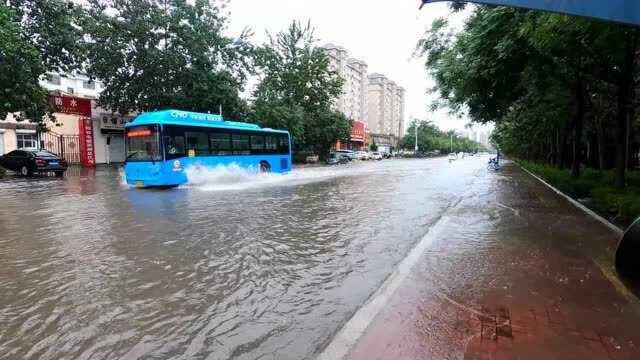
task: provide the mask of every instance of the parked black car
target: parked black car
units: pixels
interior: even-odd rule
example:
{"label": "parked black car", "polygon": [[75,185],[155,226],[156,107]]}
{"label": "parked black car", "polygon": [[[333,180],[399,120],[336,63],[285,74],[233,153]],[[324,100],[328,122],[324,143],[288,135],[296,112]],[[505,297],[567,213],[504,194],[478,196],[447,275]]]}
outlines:
{"label": "parked black car", "polygon": [[345,154],[337,153],[332,153],[328,159],[327,160],[327,164],[330,165],[346,164],[350,162],[351,161],[349,157]]}
{"label": "parked black car", "polygon": [[62,177],[68,166],[66,161],[55,154],[45,150],[14,150],[0,157],[0,166],[18,173],[24,176],[30,176],[36,173],[42,173],[53,172],[57,177]]}

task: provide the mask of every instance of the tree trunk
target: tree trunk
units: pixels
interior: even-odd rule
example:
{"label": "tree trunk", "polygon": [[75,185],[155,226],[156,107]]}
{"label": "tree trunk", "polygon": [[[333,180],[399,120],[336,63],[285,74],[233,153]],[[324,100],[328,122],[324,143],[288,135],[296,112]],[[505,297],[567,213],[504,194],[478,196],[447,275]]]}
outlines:
{"label": "tree trunk", "polygon": [[[633,138],[633,122],[635,119],[635,106],[631,105],[628,111],[627,122],[626,147],[625,160],[626,158],[627,169],[630,170],[633,168],[633,157],[631,153],[632,150],[631,145],[631,141]],[[635,87],[632,85],[630,89],[630,98],[635,100]]]}
{"label": "tree trunk", "polygon": [[580,171],[582,144],[582,136],[584,112],[585,112],[583,87],[581,78],[578,76],[576,80],[575,89],[575,100],[576,108],[574,124],[573,153],[571,172],[571,177],[579,177]]}
{"label": "tree trunk", "polygon": [[600,170],[605,170],[606,166],[606,161],[605,163],[606,155],[605,157],[606,152],[605,147],[606,147],[605,140],[604,128],[602,119],[596,120],[596,130],[598,149],[598,166]]}
{"label": "tree trunk", "polygon": [[559,169],[562,169],[566,168],[566,162],[567,164],[566,157],[567,159],[566,152],[566,129],[562,129],[558,137],[558,142],[557,146],[558,150],[558,164],[557,164]]}
{"label": "tree trunk", "polygon": [[617,107],[617,111],[615,131],[616,141],[616,159],[615,182],[616,187],[620,188],[624,188],[626,183],[625,179],[626,165],[627,131],[627,123],[631,98],[635,60],[636,38],[636,33],[634,29],[630,29],[626,37],[626,51],[618,86]]}

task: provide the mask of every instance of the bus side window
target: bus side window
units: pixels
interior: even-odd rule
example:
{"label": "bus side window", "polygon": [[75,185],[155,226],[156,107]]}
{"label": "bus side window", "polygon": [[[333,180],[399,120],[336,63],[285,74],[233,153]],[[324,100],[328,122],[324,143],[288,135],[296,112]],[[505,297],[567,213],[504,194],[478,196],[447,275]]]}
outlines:
{"label": "bus side window", "polygon": [[279,135],[278,138],[279,138],[278,147],[278,153],[283,154],[288,154],[289,152],[289,140],[287,135]]}
{"label": "bus side window", "polygon": [[252,154],[262,154],[264,153],[265,145],[265,137],[261,135],[251,135],[250,139],[251,151]]}
{"label": "bus side window", "polygon": [[214,155],[229,155],[232,153],[231,140],[231,134],[227,133],[217,133],[215,132],[210,134],[211,153]]}
{"label": "bus side window", "polygon": [[265,152],[271,154],[277,153],[278,147],[278,139],[276,136],[272,135],[267,135],[265,138]]}
{"label": "bus side window", "polygon": [[186,141],[188,150],[194,150],[196,156],[209,155],[209,141],[208,134],[204,132],[185,132]]}
{"label": "bus side window", "polygon": [[185,151],[184,136],[165,136],[164,139],[165,155],[167,159],[172,159],[185,156],[186,152]]}
{"label": "bus side window", "polygon": [[249,139],[249,135],[246,135],[237,133],[233,133],[232,135],[233,155],[250,155]]}

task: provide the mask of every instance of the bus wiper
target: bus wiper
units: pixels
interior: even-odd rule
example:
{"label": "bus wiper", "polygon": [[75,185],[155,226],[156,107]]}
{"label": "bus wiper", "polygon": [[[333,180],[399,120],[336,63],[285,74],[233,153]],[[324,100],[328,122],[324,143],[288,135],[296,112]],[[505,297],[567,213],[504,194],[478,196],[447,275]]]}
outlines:
{"label": "bus wiper", "polygon": [[127,156],[126,158],[127,160],[141,152],[142,151],[139,150],[135,151],[128,155]]}

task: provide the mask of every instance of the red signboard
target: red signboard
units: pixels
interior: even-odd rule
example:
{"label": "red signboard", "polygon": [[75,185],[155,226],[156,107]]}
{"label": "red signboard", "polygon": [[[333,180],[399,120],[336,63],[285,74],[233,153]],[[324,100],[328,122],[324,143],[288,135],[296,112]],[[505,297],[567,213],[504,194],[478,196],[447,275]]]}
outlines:
{"label": "red signboard", "polygon": [[79,127],[80,153],[80,157],[81,165],[85,167],[95,167],[95,156],[94,137],[94,133],[91,118],[80,118],[78,123]]}
{"label": "red signboard", "polygon": [[89,99],[69,96],[61,95],[51,95],[49,99],[52,106],[55,112],[71,114],[75,114],[85,116],[91,118],[91,100]]}
{"label": "red signboard", "polygon": [[352,129],[351,133],[350,140],[356,142],[365,142],[366,136],[366,127],[364,123],[360,121],[353,121],[352,124]]}

